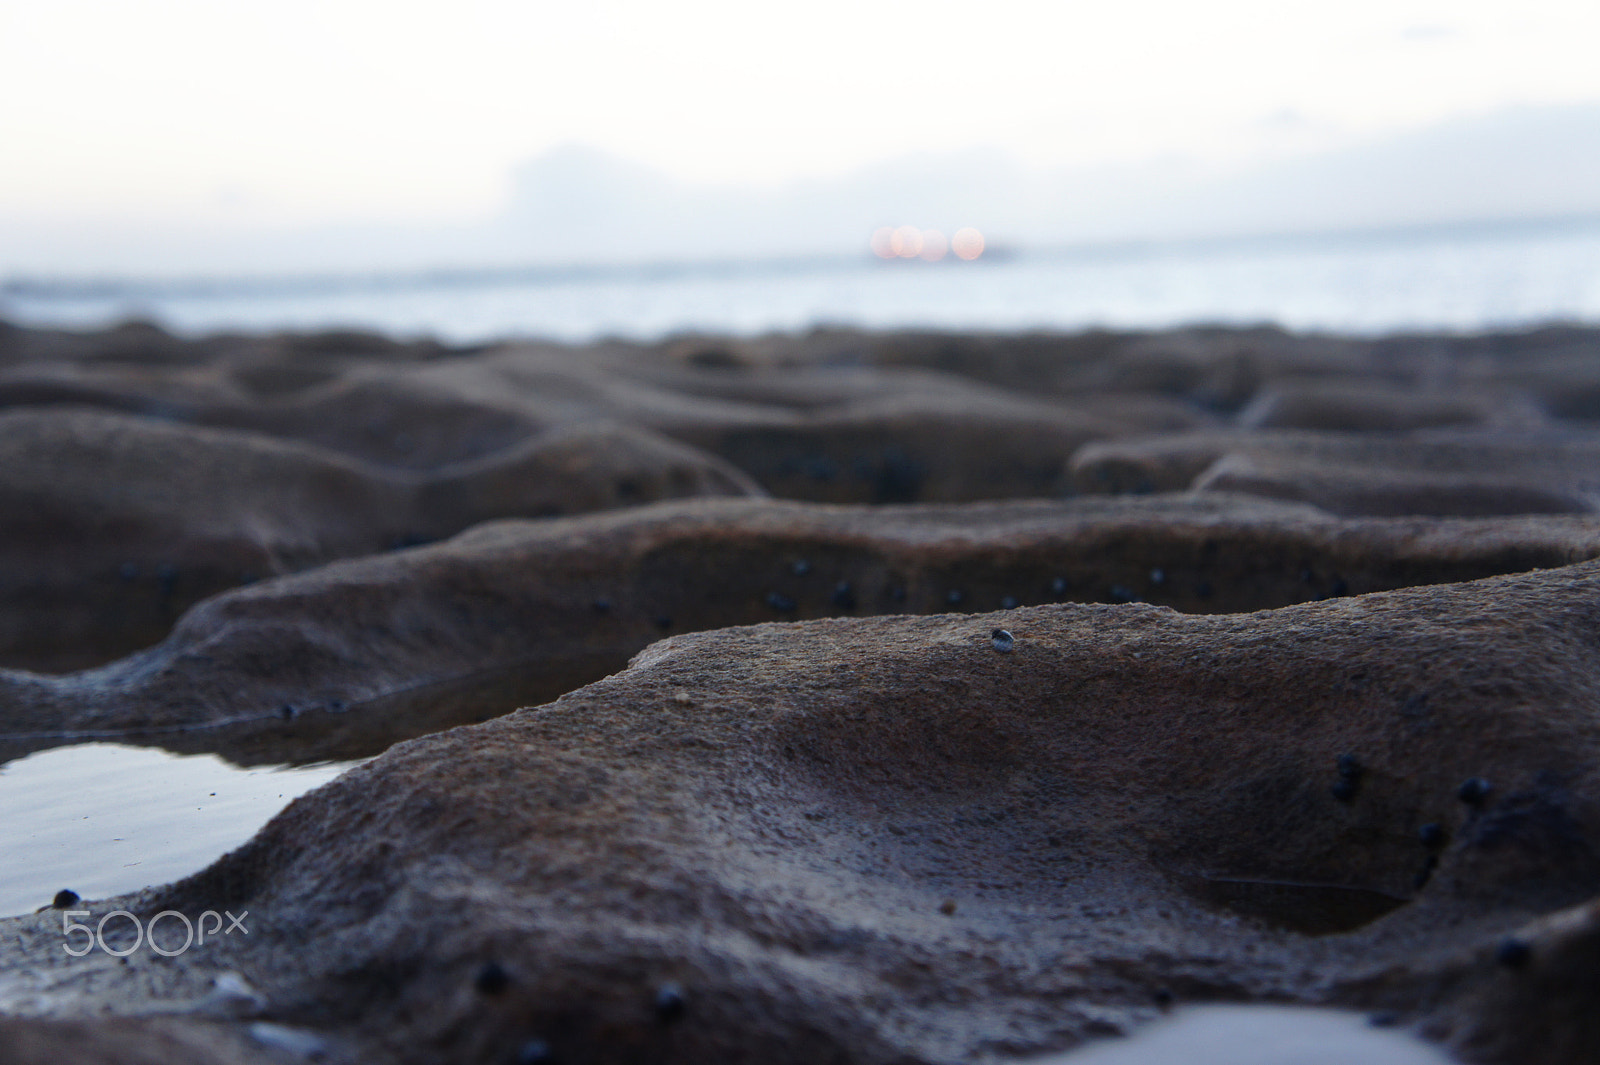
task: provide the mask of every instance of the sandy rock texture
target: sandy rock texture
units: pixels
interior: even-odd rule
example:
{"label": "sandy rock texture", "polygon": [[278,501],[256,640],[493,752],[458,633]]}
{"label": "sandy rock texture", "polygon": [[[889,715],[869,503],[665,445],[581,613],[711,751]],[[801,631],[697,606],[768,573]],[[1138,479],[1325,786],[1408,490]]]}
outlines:
{"label": "sandy rock texture", "polygon": [[1306,337],[1269,328],[999,336],[849,332],[564,346],[525,340],[463,349],[352,333],[185,338],[139,322],[91,334],[0,325],[0,761],[87,737],[219,753],[243,765],[378,755],[290,806],[247,844],[182,882],[83,905],[93,915],[249,911],[249,929],[177,955],[65,955],[60,910],[0,921],[0,1060],[144,1063],[1002,1062],[1072,1048],[1195,1002],[1291,1003],[1352,1008],[1483,1065],[1584,1065],[1600,1058],[1600,478],[1600,331],[1564,326],[1479,336]]}
{"label": "sandy rock texture", "polygon": [[1600,435],[1576,428],[1530,430],[1420,431],[1405,434],[1291,431],[1219,432],[1172,435],[1100,443],[1082,448],[1071,460],[1073,482],[1083,492],[1221,491],[1308,502],[1339,515],[1439,515],[1472,516],[1533,513],[1595,513],[1600,507]]}
{"label": "sandy rock texture", "polygon": [[1063,601],[1161,603],[1189,613],[1239,612],[1412,585],[1446,583],[1600,557],[1600,518],[1340,520],[1312,508],[1211,492],[1189,495],[852,508],[767,500],[690,500],[559,520],[489,523],[443,543],[330,565],[218,595],[186,612],[161,644],[99,668],[54,676],[0,669],[0,754],[15,754],[86,735],[115,735],[184,750],[215,750],[243,762],[360,757],[421,732],[478,720],[556,696],[615,671],[649,643],[670,633],[834,615],[967,612]]}
{"label": "sandy rock texture", "polygon": [[0,665],[59,673],[104,663],[158,641],[187,607],[228,588],[331,561],[447,537],[489,518],[567,515],[673,498],[760,494],[820,502],[874,504],[1068,496],[1076,493],[1204,490],[1304,501],[1345,516],[1591,513],[1595,495],[1588,387],[1597,340],[1582,329],[1556,328],[1484,337],[1394,337],[1371,340],[1291,335],[1273,329],[1004,336],[817,332],[742,340],[686,337],[654,346],[611,341],[582,349],[528,341],[461,349],[354,333],[179,338],[149,324],[132,323],[98,334],[0,327]]}
{"label": "sandy rock texture", "polygon": [[610,421],[649,429],[737,462],[776,494],[836,502],[914,502],[1050,494],[1064,487],[1063,460],[1087,440],[1150,428],[1187,428],[1210,420],[1182,403],[1145,402],[1119,409],[991,386],[967,376],[914,367],[868,365],[861,354],[830,354],[797,347],[794,356],[762,359],[677,345],[654,349],[616,343],[584,349],[521,342],[483,350],[415,349],[349,337],[254,340],[215,338],[208,345],[166,338],[163,361],[110,357],[81,338],[25,333],[0,354],[0,404],[93,405],[195,425],[234,428],[315,444],[381,465],[418,469],[484,457],[552,427]]}
{"label": "sandy rock texture", "polygon": [[444,538],[487,519],[581,513],[672,498],[772,493],[804,499],[873,503],[1059,495],[1066,490],[1065,462],[1083,442],[1151,428],[1180,429],[1210,422],[1201,410],[1157,397],[1111,405],[1032,395],[931,368],[865,365],[861,356],[797,347],[794,356],[710,356],[696,345],[565,347],[527,342],[474,350],[399,343],[358,334],[180,339],[149,325],[131,324],[102,334],[0,329],[0,553],[0,664],[57,673],[99,664],[157,642],[186,607],[227,588],[331,561]]}
{"label": "sandy rock texture", "polygon": [[8,663],[55,671],[101,662],[158,641],[184,607],[225,589],[338,559],[444,538],[487,519],[600,510],[670,497],[762,494],[748,477],[724,462],[643,430],[614,426],[555,428],[489,457],[419,472],[380,468],[303,443],[78,408],[20,408],[0,413],[0,581],[7,593],[0,607],[0,649]]}
{"label": "sandy rock texture", "polygon": [[93,908],[249,910],[251,937],[217,940],[190,964],[67,965],[55,913],[8,921],[0,961],[14,975],[7,999],[43,1017],[78,1011],[89,997],[105,1015],[140,1018],[148,1038],[178,1039],[219,1022],[201,1007],[219,971],[255,990],[231,1025],[266,1022],[316,1036],[331,1060],[505,1062],[542,1046],[558,1061],[961,1062],[1060,1047],[1152,1018],[1166,1001],[1251,998],[1346,1005],[1390,1013],[1477,1060],[1580,1061],[1600,1047],[1587,1002],[1600,933],[1591,898],[1600,872],[1600,745],[1593,661],[1600,631],[1600,562],[1531,574],[1361,596],[1240,615],[1188,616],[1157,606],[1060,604],[984,615],[823,620],[717,630],[659,641],[623,672],[539,708],[406,743],[295,803],[249,844],[191,880]]}

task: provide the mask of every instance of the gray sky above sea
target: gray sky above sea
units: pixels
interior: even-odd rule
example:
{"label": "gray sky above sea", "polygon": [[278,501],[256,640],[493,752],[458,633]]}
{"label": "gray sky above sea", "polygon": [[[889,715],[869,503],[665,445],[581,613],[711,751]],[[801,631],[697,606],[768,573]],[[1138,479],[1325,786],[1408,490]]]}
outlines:
{"label": "gray sky above sea", "polygon": [[473,0],[451,8],[372,2],[59,0],[51,5],[0,5],[0,276],[267,274],[861,254],[882,227],[979,228],[992,249],[1600,216],[1600,7],[1570,0],[1503,3],[1354,0],[1337,8],[1252,0],[1183,3],[816,3],[800,8],[685,0],[672,6],[609,0],[580,5]]}

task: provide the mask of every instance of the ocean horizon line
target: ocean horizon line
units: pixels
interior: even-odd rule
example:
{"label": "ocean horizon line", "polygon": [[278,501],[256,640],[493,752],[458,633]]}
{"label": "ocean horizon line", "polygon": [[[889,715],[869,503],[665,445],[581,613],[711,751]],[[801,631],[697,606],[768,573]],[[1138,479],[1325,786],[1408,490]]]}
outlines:
{"label": "ocean horizon line", "polygon": [[323,295],[345,292],[391,292],[426,289],[581,284],[585,282],[675,280],[689,278],[755,277],[828,272],[846,269],[963,270],[1020,261],[1043,262],[1100,258],[1132,259],[1157,255],[1316,246],[1335,248],[1356,243],[1410,243],[1433,240],[1516,238],[1600,230],[1600,214],[1559,215],[1470,219],[1308,230],[1024,243],[995,242],[975,261],[884,260],[874,256],[864,242],[860,253],[818,252],[781,255],[442,266],[392,270],[228,272],[160,277],[111,272],[75,274],[20,272],[0,281],[0,296],[39,301],[71,301],[140,298],[221,299]]}

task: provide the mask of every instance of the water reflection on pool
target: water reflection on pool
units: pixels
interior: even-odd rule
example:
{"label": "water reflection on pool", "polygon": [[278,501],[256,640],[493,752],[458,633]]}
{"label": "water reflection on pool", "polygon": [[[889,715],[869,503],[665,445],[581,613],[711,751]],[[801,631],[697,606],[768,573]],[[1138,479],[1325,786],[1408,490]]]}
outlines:
{"label": "water reflection on pool", "polygon": [[239,768],[212,754],[178,756],[155,749],[108,743],[90,743],[42,751],[0,766],[0,917],[29,912],[49,903],[59,889],[71,889],[86,899],[101,898],[169,882],[199,870],[246,840],[296,797],[328,781],[359,762],[322,763],[304,766]]}
{"label": "water reflection on pool", "polygon": [[1134,1031],[1128,1039],[1101,1040],[1073,1053],[1032,1059],[1031,1065],[1351,1065],[1450,1065],[1453,1059],[1438,1047],[1425,1043],[1408,1031],[1374,1028],[1366,1016],[1348,1011],[1302,1007],[1251,1005],[1210,1005],[1180,1010],[1171,1018]]}

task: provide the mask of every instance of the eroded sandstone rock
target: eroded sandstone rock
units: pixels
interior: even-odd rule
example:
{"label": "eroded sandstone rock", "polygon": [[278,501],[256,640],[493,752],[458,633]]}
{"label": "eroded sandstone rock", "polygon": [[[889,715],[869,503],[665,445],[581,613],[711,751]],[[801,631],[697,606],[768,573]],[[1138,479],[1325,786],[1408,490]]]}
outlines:
{"label": "eroded sandstone rock", "polygon": [[720,456],[744,469],[775,494],[833,502],[951,501],[1056,494],[1064,487],[1062,465],[1078,446],[1092,439],[1142,430],[1185,428],[1207,422],[1197,411],[1146,395],[1096,405],[995,387],[970,377],[911,367],[785,365],[779,360],[694,360],[664,350],[612,343],[580,348],[523,342],[481,351],[423,351],[359,336],[163,342],[184,357],[175,365],[95,357],[94,336],[23,332],[22,355],[0,370],[0,406],[89,405],[203,426],[240,429],[324,448],[377,465],[417,471],[484,458],[554,429],[605,422],[644,427]]}
{"label": "eroded sandstone rock", "polygon": [[1237,424],[1252,429],[1298,429],[1347,432],[1378,431],[1392,432],[1443,427],[1470,427],[1524,429],[1543,427],[1547,421],[1529,397],[1510,392],[1480,391],[1467,387],[1434,388],[1394,385],[1363,379],[1291,379],[1263,386],[1239,414]]}
{"label": "eroded sandstone rock", "polygon": [[441,544],[330,565],[218,595],[189,610],[162,644],[103,667],[57,677],[0,671],[0,751],[22,751],[81,734],[141,734],[176,750],[217,750],[242,761],[355,757],[375,753],[396,740],[542,701],[605,675],[662,634],[826,615],[967,612],[1060,601],[1152,601],[1190,612],[1246,611],[1388,588],[1463,580],[1600,556],[1600,523],[1591,518],[1464,520],[1339,520],[1310,508],[1214,494],[1190,496],[850,509],[766,500],[694,500],[569,519],[488,524]]}
{"label": "eroded sandstone rock", "polygon": [[1510,431],[1422,431],[1404,434],[1279,431],[1216,431],[1098,442],[1081,448],[1070,463],[1074,485],[1083,492],[1225,491],[1306,502],[1341,515],[1456,515],[1595,513],[1600,506],[1600,480],[1594,472],[1600,459],[1600,435],[1578,430]]}
{"label": "eroded sandstone rock", "polygon": [[731,465],[641,429],[599,425],[553,430],[486,458],[415,474],[378,467],[309,446],[252,434],[193,427],[91,409],[52,407],[0,411],[0,649],[0,662],[49,670],[80,668],[158,642],[184,608],[223,589],[341,558],[440,539],[491,518],[584,512],[682,496],[760,494],[753,482]]}
{"label": "eroded sandstone rock", "polygon": [[[167,638],[105,667],[59,676],[0,672],[0,758],[87,735],[224,753],[243,764],[360,755],[452,725],[497,719],[406,742],[290,808],[251,843],[187,882],[88,905],[93,915],[248,910],[250,930],[174,957],[63,954],[60,910],[0,923],[0,1059],[115,1062],[1004,1061],[1108,1035],[1190,1001],[1301,1002],[1361,1009],[1444,1042],[1470,1061],[1573,1065],[1600,1057],[1593,1011],[1600,817],[1594,677],[1599,570],[1593,484],[1597,331],[1568,326],[1471,337],[1316,338],[1266,328],[970,337],[821,330],[798,336],[455,349],[354,333],[186,339],[137,323],[97,334],[0,328],[0,425],[33,426],[11,442],[0,541],[15,640],[31,617],[59,667]],[[424,548],[385,550],[500,515],[589,510],[666,497],[753,491],[833,501],[956,500],[1071,491],[1069,454],[1088,491],[1183,490],[1184,495],[877,507],[702,499],[582,517],[492,523]],[[266,580],[180,607],[241,578],[244,565]]]}
{"label": "eroded sandstone rock", "polygon": [[[1600,563],[1225,616],[1186,616],[1158,606],[1060,604],[985,615],[840,619],[715,630],[657,642],[623,672],[539,708],[406,743],[296,802],[249,844],[184,883],[90,906],[93,911],[249,910],[252,932],[173,960],[79,965],[62,955],[55,913],[4,921],[0,949],[11,1000],[37,1016],[73,1015],[91,993],[100,1011],[170,1033],[269,1022],[323,1039],[331,1061],[503,1063],[539,1040],[557,1060],[954,1062],[1043,1051],[1151,1019],[1165,1001],[1294,1001],[1384,1010],[1479,1061],[1567,1065],[1600,1054],[1587,1014],[1596,935],[1590,900],[1600,873],[1600,732],[1595,729]],[[236,973],[261,999],[223,1020],[201,1008],[216,972]]]}

